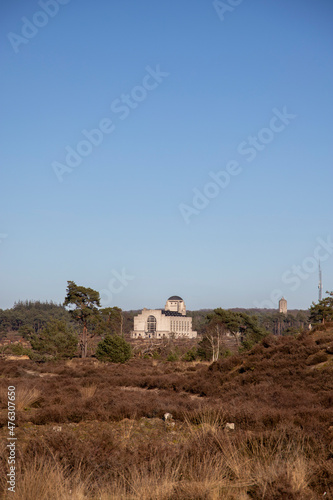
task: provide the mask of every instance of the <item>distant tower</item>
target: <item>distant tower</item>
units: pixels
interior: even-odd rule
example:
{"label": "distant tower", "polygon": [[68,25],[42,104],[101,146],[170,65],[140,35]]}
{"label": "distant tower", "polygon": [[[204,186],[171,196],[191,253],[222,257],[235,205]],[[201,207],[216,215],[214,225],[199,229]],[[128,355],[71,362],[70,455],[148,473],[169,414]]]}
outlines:
{"label": "distant tower", "polygon": [[282,297],[279,302],[279,312],[285,314],[287,314],[287,300]]}
{"label": "distant tower", "polygon": [[319,301],[323,300],[322,299],[322,291],[323,287],[322,282],[322,273],[320,264],[320,260],[319,263],[319,282],[318,286],[319,294]]}

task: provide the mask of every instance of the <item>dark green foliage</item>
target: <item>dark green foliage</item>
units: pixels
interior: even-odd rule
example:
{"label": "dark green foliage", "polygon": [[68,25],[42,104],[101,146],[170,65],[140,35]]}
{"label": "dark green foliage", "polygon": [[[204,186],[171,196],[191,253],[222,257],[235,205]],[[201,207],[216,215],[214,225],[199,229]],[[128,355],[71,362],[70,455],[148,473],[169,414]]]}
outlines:
{"label": "dark green foliage", "polygon": [[309,312],[306,310],[291,310],[286,314],[279,313],[277,310],[267,309],[239,309],[232,309],[231,312],[244,313],[250,316],[256,315],[258,319],[258,323],[262,328],[270,333],[277,335],[289,335],[291,331],[295,331],[299,332],[308,329],[309,319]]}
{"label": "dark green foliage", "polygon": [[307,330],[309,322],[309,311],[300,310],[296,312],[289,312],[285,314],[280,313],[277,311],[258,312],[258,316],[259,324],[263,327],[268,331],[276,335],[289,335],[295,332],[299,332],[303,330]]}
{"label": "dark green foliage", "polygon": [[122,314],[122,309],[115,307],[104,308],[99,310],[98,320],[96,324],[96,334],[103,334],[108,333],[112,335],[116,334],[121,336],[122,332],[122,325],[123,321]]}
{"label": "dark green foliage", "polygon": [[70,323],[72,318],[64,306],[51,302],[29,301],[21,302],[16,303],[12,309],[0,310],[0,332],[16,331],[24,337],[27,338],[34,333],[38,333],[43,328],[44,328],[48,321],[57,319]]}
{"label": "dark green foliage", "polygon": [[235,336],[239,333],[242,340],[243,347],[250,348],[256,343],[261,341],[267,333],[264,328],[259,325],[257,316],[241,312],[241,313],[231,311],[219,308],[214,310],[213,314],[208,315],[209,323],[218,323],[222,324],[225,330],[228,331]]}
{"label": "dark green foliage", "polygon": [[97,323],[99,312],[98,307],[100,307],[100,293],[92,289],[77,285],[72,281],[68,281],[67,292],[64,303],[64,306],[74,306],[74,308],[69,311],[75,321],[82,325],[82,336],[80,345],[81,349],[81,356],[86,358],[88,347],[88,327],[89,323]]}
{"label": "dark green foliage", "polygon": [[[8,351],[15,355],[21,356],[24,355],[31,355],[31,349],[28,349],[24,347],[19,343],[15,343],[17,344],[12,344],[8,346]],[[8,352],[7,353],[8,355]]]}
{"label": "dark green foliage", "polygon": [[[69,324],[75,325],[74,316],[62,305],[51,302],[29,301],[21,301],[15,304],[13,308],[5,310],[0,310],[0,336],[4,337],[8,331],[12,331],[17,332],[28,340],[31,334],[36,333],[44,327],[49,320],[57,319],[65,321]],[[271,333],[276,334],[291,334],[307,328],[309,321],[309,311],[298,310],[290,311],[285,315],[273,310],[255,309],[232,309],[231,312],[240,313],[244,312],[250,316],[257,315],[259,325]],[[121,331],[121,319],[119,313],[120,309],[116,307],[101,309],[98,319],[94,316],[89,319],[89,333],[97,335],[103,335],[109,332],[112,334],[119,334]],[[203,335],[208,322],[207,318],[207,314],[214,312],[205,308],[205,310],[189,311],[186,313],[193,318],[193,330],[197,330],[199,335]],[[133,318],[141,311],[137,310],[122,311],[122,333],[126,335],[133,329]],[[111,310],[111,315],[107,314],[106,310]]]}
{"label": "dark green foliage", "polygon": [[122,311],[123,321],[123,334],[128,334],[128,336],[133,329],[133,324],[134,318],[137,314],[141,313],[141,310],[131,310],[129,311]]}
{"label": "dark green foliage", "polygon": [[81,286],[76,285],[74,281],[68,281],[67,292],[64,303],[64,306],[74,306],[74,309],[70,309],[70,313],[75,320],[84,324],[87,323],[88,319],[93,316],[98,312],[98,307],[100,307],[100,297],[99,292],[92,289]]}
{"label": "dark green foliage", "polygon": [[237,333],[239,330],[242,324],[241,320],[243,313],[237,313],[230,310],[226,310],[221,308],[216,308],[213,313],[206,315],[210,325],[215,324],[219,324],[223,325],[226,330],[232,333]]}
{"label": "dark green foliage", "polygon": [[316,304],[313,302],[309,309],[310,311],[310,321],[315,324],[318,323],[323,323],[333,321],[333,292],[325,292],[329,294],[329,296],[324,298]]}
{"label": "dark green foliage", "polygon": [[207,315],[213,310],[207,309],[200,309],[202,310],[192,311],[187,311],[187,315],[191,317],[192,317],[192,328],[193,330],[198,332],[198,335],[203,335],[205,328],[207,324]]}
{"label": "dark green foliage", "polygon": [[255,344],[262,340],[268,332],[259,324],[258,317],[254,315],[250,315],[243,312],[237,312],[218,308],[206,316],[208,322],[202,339],[199,343],[198,352],[199,357],[204,360],[209,360],[216,361],[227,350],[225,346],[227,335],[233,337],[237,345],[245,349],[249,349]]}
{"label": "dark green foliage", "polygon": [[201,361],[211,361],[212,355],[212,348],[210,343],[208,340],[207,336],[204,335],[204,336],[200,342],[198,343],[197,354]]}
{"label": "dark green foliage", "polygon": [[249,349],[257,343],[261,341],[268,333],[264,328],[259,325],[257,316],[251,316],[245,313],[241,313],[241,321],[240,330],[242,333],[242,345],[245,349]]}
{"label": "dark green foliage", "polygon": [[[24,325],[19,327],[18,332],[23,338],[28,338],[35,333],[34,328],[28,325]],[[42,325],[45,326],[45,325],[46,324]],[[38,329],[37,330],[38,332]]]}
{"label": "dark green foliage", "polygon": [[197,359],[198,355],[197,349],[194,347],[192,347],[192,348],[188,350],[182,358],[182,360],[190,362],[191,361],[193,361]]}
{"label": "dark green foliage", "polygon": [[176,352],[170,352],[167,358],[167,361],[174,362],[179,360],[179,354]]}
{"label": "dark green foliage", "polygon": [[61,359],[62,358],[71,358],[76,354],[78,345],[78,336],[72,327],[68,326],[64,321],[55,320],[49,322],[39,333],[32,336],[30,341],[33,349],[38,354],[47,358]]}
{"label": "dark green foliage", "polygon": [[130,344],[126,342],[123,338],[117,335],[113,336],[109,335],[105,335],[107,336],[98,344],[96,352],[96,356],[99,360],[104,361],[109,361],[115,363],[123,363],[130,359],[131,355],[131,348]]}

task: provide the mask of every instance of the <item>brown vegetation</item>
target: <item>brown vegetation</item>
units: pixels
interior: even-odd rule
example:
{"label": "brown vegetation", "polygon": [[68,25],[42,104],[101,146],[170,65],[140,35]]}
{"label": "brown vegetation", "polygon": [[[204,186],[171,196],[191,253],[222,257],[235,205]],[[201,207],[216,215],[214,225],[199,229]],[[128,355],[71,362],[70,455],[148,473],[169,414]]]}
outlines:
{"label": "brown vegetation", "polygon": [[[250,351],[210,364],[159,361],[147,359],[132,360],[123,365],[104,364],[92,359],[70,361],[38,365],[30,361],[14,362],[0,360],[0,424],[3,444],[8,433],[6,392],[8,385],[16,385],[18,398],[16,434],[18,438],[17,462],[20,469],[17,482],[17,498],[32,499],[152,499],[156,500],[201,499],[300,499],[333,498],[333,356],[329,349],[332,344],[333,331],[325,330],[293,337],[267,337]],[[2,445],[0,466],[1,486],[5,499],[7,466],[5,445]],[[174,415],[171,422],[161,420],[166,411]],[[226,431],[226,422],[235,423],[235,430]]]}

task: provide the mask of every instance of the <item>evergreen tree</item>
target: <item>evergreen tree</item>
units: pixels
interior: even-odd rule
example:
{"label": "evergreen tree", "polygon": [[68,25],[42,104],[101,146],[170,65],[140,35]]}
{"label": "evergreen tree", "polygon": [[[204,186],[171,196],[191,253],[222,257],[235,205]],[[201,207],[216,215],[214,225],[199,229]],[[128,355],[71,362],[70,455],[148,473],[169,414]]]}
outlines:
{"label": "evergreen tree", "polygon": [[310,322],[315,323],[320,323],[324,324],[324,323],[329,321],[333,321],[333,292],[329,292],[325,292],[330,295],[322,299],[316,304],[313,302],[309,309],[310,311]]}
{"label": "evergreen tree", "polygon": [[69,310],[73,318],[73,319],[82,325],[81,352],[82,359],[87,356],[88,340],[88,325],[90,321],[94,322],[99,313],[98,307],[100,307],[100,296],[98,292],[90,288],[85,288],[85,287],[76,285],[74,281],[68,281],[67,294],[64,302],[64,306],[74,306],[74,309]]}
{"label": "evergreen tree", "polygon": [[40,355],[55,358],[53,359],[69,358],[74,357],[77,351],[78,345],[78,336],[72,327],[67,325],[64,321],[54,320],[48,323],[39,333],[32,336],[30,340],[32,348],[35,351]]}
{"label": "evergreen tree", "polygon": [[107,334],[103,340],[98,344],[96,352],[96,356],[99,360],[104,361],[109,361],[115,363],[123,363],[128,360],[131,356],[131,348],[130,344],[125,341],[123,337],[116,335],[112,336]]}

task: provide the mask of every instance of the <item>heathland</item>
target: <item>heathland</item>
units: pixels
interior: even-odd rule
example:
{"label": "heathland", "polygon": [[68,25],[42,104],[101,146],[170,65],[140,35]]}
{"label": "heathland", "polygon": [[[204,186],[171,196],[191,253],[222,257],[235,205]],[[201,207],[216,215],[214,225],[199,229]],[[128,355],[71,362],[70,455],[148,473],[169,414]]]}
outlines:
{"label": "heathland", "polygon": [[[319,326],[310,331],[284,336],[268,335],[250,349],[221,358],[213,362],[134,358],[122,364],[103,362],[93,358],[37,362],[30,360],[0,360],[0,400],[1,450],[0,473],[1,499],[16,498],[27,500],[140,499],[162,500],[227,499],[307,500],[333,497],[333,328],[329,324]],[[8,385],[16,388],[16,494],[7,491],[8,457],[7,439],[8,435]]]}

